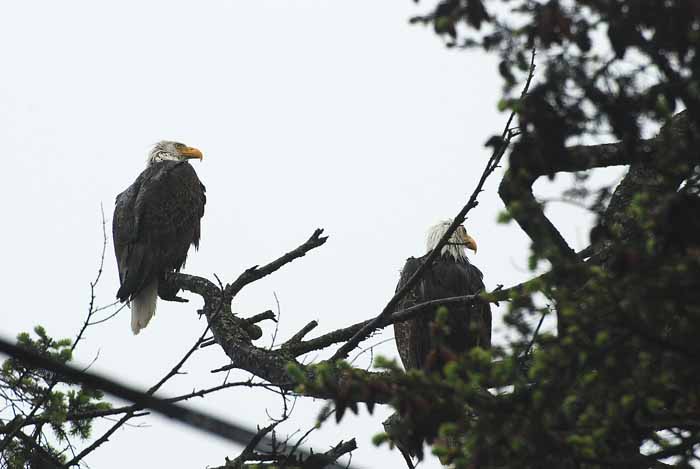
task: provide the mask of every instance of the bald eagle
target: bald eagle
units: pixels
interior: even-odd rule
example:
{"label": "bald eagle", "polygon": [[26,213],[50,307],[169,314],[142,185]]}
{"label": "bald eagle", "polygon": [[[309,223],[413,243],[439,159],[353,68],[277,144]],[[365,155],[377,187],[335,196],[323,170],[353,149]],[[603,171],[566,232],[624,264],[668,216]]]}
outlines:
{"label": "bald eagle", "polygon": [[[483,276],[480,270],[469,262],[464,249],[469,248],[476,253],[477,247],[475,241],[461,224],[452,235],[447,245],[442,248],[441,253],[434,261],[417,284],[399,303],[398,309],[404,309],[423,302],[443,298],[474,294],[484,290]],[[488,349],[491,344],[491,313],[489,304],[480,302],[455,304],[446,305],[449,312],[448,321],[449,333],[445,344],[451,352],[458,354],[477,346]],[[412,320],[394,324],[395,342],[405,369],[427,369],[429,352],[434,348],[429,327],[435,316],[430,314],[424,314]],[[427,254],[419,258],[409,258],[402,270],[397,290],[401,288],[419,267],[451,225],[452,220],[445,220],[430,228],[427,237]]]}
{"label": "bald eagle", "polygon": [[[166,272],[178,271],[184,266],[190,244],[198,248],[200,237],[200,220],[203,216],[206,199],[204,186],[187,160],[195,158],[201,160],[203,156],[199,150],[177,142],[161,141],[155,145],[148,155],[146,168],[126,190],[117,196],[113,219],[113,237],[120,281],[117,297],[121,302],[129,301],[131,311],[131,327],[134,334],[145,328],[155,313],[159,287],[159,281]],[[161,298],[170,299],[161,291]]]}

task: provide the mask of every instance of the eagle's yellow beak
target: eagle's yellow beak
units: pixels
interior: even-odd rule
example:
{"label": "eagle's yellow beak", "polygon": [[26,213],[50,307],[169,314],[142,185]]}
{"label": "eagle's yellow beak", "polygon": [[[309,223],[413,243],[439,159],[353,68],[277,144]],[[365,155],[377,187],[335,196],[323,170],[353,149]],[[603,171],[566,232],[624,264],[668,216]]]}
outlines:
{"label": "eagle's yellow beak", "polygon": [[477,246],[476,242],[472,237],[465,233],[463,236],[463,241],[468,249],[473,250],[476,255],[477,252]]}
{"label": "eagle's yellow beak", "polygon": [[179,151],[184,156],[189,159],[200,159],[200,162],[203,158],[203,154],[202,153],[199,149],[191,147],[187,147]]}

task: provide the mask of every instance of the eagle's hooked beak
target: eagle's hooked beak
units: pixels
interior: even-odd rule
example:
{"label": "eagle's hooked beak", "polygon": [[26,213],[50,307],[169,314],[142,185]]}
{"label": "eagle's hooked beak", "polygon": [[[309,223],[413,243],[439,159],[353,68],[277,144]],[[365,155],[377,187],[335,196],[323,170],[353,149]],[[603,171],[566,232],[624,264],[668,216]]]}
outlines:
{"label": "eagle's hooked beak", "polygon": [[472,237],[465,233],[464,232],[463,239],[464,245],[469,249],[474,251],[475,255],[477,252],[477,246],[476,242]]}
{"label": "eagle's hooked beak", "polygon": [[200,161],[204,158],[202,153],[199,149],[192,147],[187,147],[182,150],[180,150],[180,153],[184,156],[189,159],[199,159]]}

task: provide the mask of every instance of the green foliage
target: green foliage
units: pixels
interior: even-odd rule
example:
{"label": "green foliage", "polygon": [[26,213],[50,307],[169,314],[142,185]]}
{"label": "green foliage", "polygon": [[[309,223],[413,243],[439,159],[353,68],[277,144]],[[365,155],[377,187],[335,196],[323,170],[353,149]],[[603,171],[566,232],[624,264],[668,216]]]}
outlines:
{"label": "green foliage", "polygon": [[[7,390],[2,396],[6,403],[16,414],[33,415],[32,423],[22,424],[22,420],[12,420],[9,428],[18,423],[17,434],[22,433],[23,437],[13,439],[3,453],[3,459],[9,468],[39,467],[43,464],[65,463],[65,454],[55,447],[66,444],[74,438],[85,440],[90,437],[94,416],[90,413],[110,409],[111,405],[103,400],[103,393],[92,389],[77,386],[46,370],[27,367],[20,361],[12,358],[4,361],[0,369],[0,385]],[[35,337],[26,332],[17,335],[17,344],[64,363],[71,361],[72,357],[71,341],[67,339],[56,340],[49,336],[44,327],[38,326],[34,329]],[[47,427],[51,429],[50,433],[46,432]]]}
{"label": "green foliage", "polygon": [[377,434],[373,436],[372,441],[372,443],[376,446],[380,446],[383,444],[392,442],[388,434],[384,432]]}
{"label": "green foliage", "polygon": [[510,223],[513,219],[511,213],[506,210],[499,212],[499,213],[497,217],[497,223],[502,224],[506,224]]}

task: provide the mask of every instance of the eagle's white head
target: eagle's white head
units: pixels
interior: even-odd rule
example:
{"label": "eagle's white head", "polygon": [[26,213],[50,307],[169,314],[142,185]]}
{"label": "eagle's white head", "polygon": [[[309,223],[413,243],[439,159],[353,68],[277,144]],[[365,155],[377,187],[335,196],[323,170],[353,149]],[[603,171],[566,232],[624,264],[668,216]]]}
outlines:
{"label": "eagle's white head", "polygon": [[147,166],[163,161],[182,161],[195,158],[200,160],[204,159],[201,151],[197,149],[178,142],[170,141],[161,141],[156,143],[149,153],[147,159]]}
{"label": "eagle's white head", "polygon": [[[448,242],[441,250],[441,256],[450,256],[457,261],[463,261],[467,260],[465,248],[472,249],[476,254],[477,250],[476,241],[468,234],[464,226],[460,225],[453,233]],[[447,231],[453,220],[449,219],[442,221],[431,227],[428,231],[426,240],[427,250],[429,252],[435,248],[442,237]]]}

